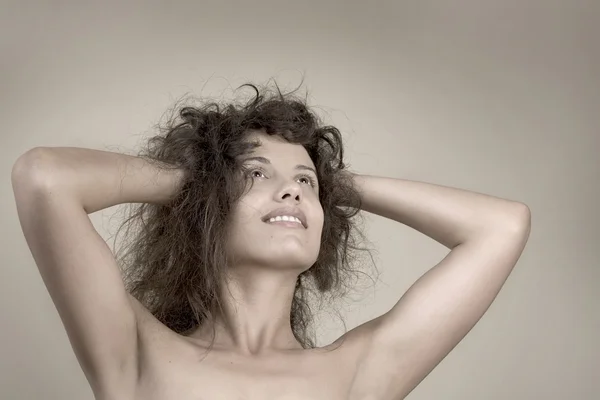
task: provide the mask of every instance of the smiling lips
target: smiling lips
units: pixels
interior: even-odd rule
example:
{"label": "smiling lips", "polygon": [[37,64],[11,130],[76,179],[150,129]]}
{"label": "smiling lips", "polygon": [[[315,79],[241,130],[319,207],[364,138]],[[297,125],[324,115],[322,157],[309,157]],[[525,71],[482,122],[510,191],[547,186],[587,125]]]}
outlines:
{"label": "smiling lips", "polygon": [[302,223],[297,217],[291,216],[279,216],[271,218],[265,222],[269,224],[277,225],[294,228],[303,228],[303,224]]}
{"label": "smiling lips", "polygon": [[287,206],[275,209],[270,212],[262,218],[263,222],[267,223],[280,225],[292,227],[302,227],[307,228],[308,226],[306,217],[303,211],[297,207]]}

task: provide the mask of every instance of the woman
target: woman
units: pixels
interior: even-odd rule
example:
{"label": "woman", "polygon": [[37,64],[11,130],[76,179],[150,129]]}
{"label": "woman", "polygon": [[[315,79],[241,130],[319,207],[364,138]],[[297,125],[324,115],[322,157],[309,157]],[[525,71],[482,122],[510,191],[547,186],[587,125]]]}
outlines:
{"label": "woman", "polygon": [[[147,151],[136,156],[79,148],[35,148],[22,155],[13,167],[12,180],[22,230],[96,399],[328,399],[399,399],[409,394],[472,328],[491,304],[519,258],[530,233],[530,211],[523,203],[426,183],[351,173],[345,169],[341,136],[336,127],[323,126],[303,102],[288,95],[265,96],[252,84],[258,95],[243,107],[209,104],[201,108],[185,107],[179,111],[182,120],[151,140]],[[341,288],[349,274],[353,251],[357,250],[353,217],[361,210],[390,218],[420,231],[452,250],[442,261],[418,279],[388,312],[351,330],[330,345],[318,348],[306,332],[311,320],[307,297],[311,288],[322,295]],[[141,203],[126,224],[140,223],[139,231],[125,256],[118,260],[95,230],[87,214],[124,203]],[[118,268],[125,265],[127,287]]]}

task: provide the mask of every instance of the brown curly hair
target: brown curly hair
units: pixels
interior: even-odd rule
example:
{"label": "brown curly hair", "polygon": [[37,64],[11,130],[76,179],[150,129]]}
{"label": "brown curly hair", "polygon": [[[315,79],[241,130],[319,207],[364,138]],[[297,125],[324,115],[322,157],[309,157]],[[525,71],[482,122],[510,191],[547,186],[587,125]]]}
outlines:
{"label": "brown curly hair", "polygon": [[313,319],[308,295],[315,292],[321,302],[328,293],[335,299],[345,295],[350,288],[351,272],[364,273],[353,268],[359,251],[370,250],[356,245],[365,238],[356,221],[362,199],[345,172],[341,131],[332,126],[321,126],[320,120],[294,92],[283,94],[275,82],[276,92],[264,87],[263,94],[258,87],[249,83],[239,87],[250,87],[256,91],[255,98],[244,104],[208,102],[198,107],[187,105],[177,108],[164,126],[158,125],[159,134],[150,138],[138,155],[161,168],[182,168],[187,172],[181,189],[170,204],[130,204],[131,211],[118,230],[126,228],[126,239],[115,253],[128,291],[145,306],[160,321],[175,332],[186,335],[212,317],[216,309],[222,309],[220,286],[228,264],[225,248],[229,213],[247,188],[246,182],[240,179],[241,157],[259,145],[244,140],[246,132],[260,130],[270,135],[279,135],[289,142],[303,145],[316,167],[319,185],[319,199],[325,215],[318,261],[297,277],[290,318],[293,334],[305,349],[315,347],[314,333],[309,333]]}

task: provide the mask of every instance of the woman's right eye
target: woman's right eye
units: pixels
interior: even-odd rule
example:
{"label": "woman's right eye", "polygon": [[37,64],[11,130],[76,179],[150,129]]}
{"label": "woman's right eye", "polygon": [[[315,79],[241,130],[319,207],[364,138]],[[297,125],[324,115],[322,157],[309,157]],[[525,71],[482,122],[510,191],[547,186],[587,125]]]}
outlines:
{"label": "woman's right eye", "polygon": [[260,177],[260,175],[256,175],[257,173],[260,174],[264,174],[262,170],[258,169],[251,169],[247,171],[248,175],[249,176],[253,178],[258,177]]}

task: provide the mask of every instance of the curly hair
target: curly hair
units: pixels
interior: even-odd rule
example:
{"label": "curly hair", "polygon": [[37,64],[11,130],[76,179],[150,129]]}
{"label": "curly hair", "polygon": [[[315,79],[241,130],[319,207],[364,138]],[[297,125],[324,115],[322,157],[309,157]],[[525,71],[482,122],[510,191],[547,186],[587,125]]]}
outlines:
{"label": "curly hair", "polygon": [[260,130],[270,135],[279,135],[289,142],[303,145],[316,167],[319,185],[319,199],[325,215],[318,258],[312,266],[297,277],[289,321],[294,335],[304,349],[315,347],[314,334],[310,332],[313,320],[309,299],[311,292],[321,301],[328,294],[336,298],[347,293],[352,272],[362,272],[352,267],[359,251],[370,250],[357,245],[364,237],[356,220],[361,204],[361,199],[348,174],[344,173],[343,146],[340,131],[332,126],[321,126],[319,117],[307,107],[306,102],[290,93],[282,94],[276,83],[276,92],[249,84],[242,84],[257,91],[255,98],[243,104],[207,102],[198,107],[185,105],[178,108],[164,126],[158,125],[159,133],[149,139],[138,155],[161,168],[183,168],[186,172],[184,181],[175,198],[168,204],[130,204],[131,211],[118,230],[125,227],[127,232],[137,228],[134,234],[127,234],[120,250],[115,252],[128,291],[146,307],[158,320],[177,333],[186,335],[215,315],[214,310],[223,309],[220,286],[228,265],[227,253],[225,249],[230,211],[246,190],[246,182],[240,179],[241,157],[260,144],[245,140],[245,135],[252,130]]}

